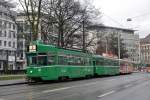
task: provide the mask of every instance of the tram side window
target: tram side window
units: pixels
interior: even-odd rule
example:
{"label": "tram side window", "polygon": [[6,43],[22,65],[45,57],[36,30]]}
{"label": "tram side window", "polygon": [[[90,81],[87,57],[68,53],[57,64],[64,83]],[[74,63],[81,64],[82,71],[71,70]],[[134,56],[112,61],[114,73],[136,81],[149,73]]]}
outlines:
{"label": "tram side window", "polygon": [[55,64],[55,56],[53,55],[49,55],[48,58],[48,65],[51,65]]}
{"label": "tram side window", "polygon": [[108,60],[108,66],[111,65],[109,66],[114,66],[114,61],[112,60]]}
{"label": "tram side window", "polygon": [[70,57],[68,57],[68,65],[77,65],[82,66],[86,64],[87,63],[86,58],[81,57],[77,56],[73,56],[73,55]]}
{"label": "tram side window", "polygon": [[112,65],[111,63],[112,66],[116,66],[115,61],[116,60],[111,60]]}
{"label": "tram side window", "polygon": [[63,57],[64,56],[59,56],[58,59],[58,64],[61,64],[59,65],[64,64]]}
{"label": "tram side window", "polygon": [[47,56],[38,56],[38,65],[47,65]]}
{"label": "tram side window", "polygon": [[103,59],[103,65],[106,66],[107,64],[107,60]]}
{"label": "tram side window", "polygon": [[58,64],[63,65],[77,65],[81,66],[85,65],[89,65],[89,60],[90,62],[89,58],[86,58],[75,55],[61,55],[63,56],[59,56],[58,59]]}
{"label": "tram side window", "polygon": [[91,59],[87,58],[86,59],[85,65],[90,65],[90,60]]}
{"label": "tram side window", "polygon": [[83,62],[81,57],[79,57],[74,55],[70,55],[66,58],[69,58],[67,60],[67,64],[70,65],[82,65]]}
{"label": "tram side window", "polygon": [[104,59],[100,59],[100,63],[101,65],[105,65],[105,64],[104,60],[105,61]]}
{"label": "tram side window", "polygon": [[109,61],[106,59],[103,60],[105,66],[109,65]]}
{"label": "tram side window", "polygon": [[68,65],[74,65],[74,57],[68,57]]}
{"label": "tram side window", "polygon": [[78,66],[83,65],[83,61],[82,58],[77,56],[78,57],[74,57],[74,65],[80,65]]}
{"label": "tram side window", "polygon": [[108,59],[108,60],[105,61],[107,62],[106,65],[109,66],[113,66],[114,64],[113,60]]}
{"label": "tram side window", "polygon": [[102,59],[97,59],[96,61],[96,65],[104,65],[104,60]]}
{"label": "tram side window", "polygon": [[119,62],[117,61],[116,60],[114,64],[116,65],[114,66],[119,66]]}
{"label": "tram side window", "polygon": [[66,65],[67,63],[66,59],[68,59],[64,56],[58,56],[58,64],[62,65]]}
{"label": "tram side window", "polygon": [[108,66],[111,65],[109,66],[114,66],[114,61],[112,60],[108,60]]}
{"label": "tram side window", "polygon": [[68,59],[68,57],[66,56],[63,57],[64,61],[64,64],[67,65]]}
{"label": "tram side window", "polygon": [[79,57],[75,59],[77,60],[75,61],[76,63],[76,65],[81,65],[81,58]]}
{"label": "tram side window", "polygon": [[87,58],[81,57],[80,60],[80,65],[83,65],[81,66],[87,65],[88,61],[87,63]]}
{"label": "tram side window", "polygon": [[78,58],[76,57],[74,57],[74,65],[78,65]]}
{"label": "tram side window", "polygon": [[29,57],[28,58],[28,65],[36,65],[37,63],[37,57],[35,56],[31,56]]}
{"label": "tram side window", "polygon": [[117,66],[117,61],[115,60],[111,60],[112,64],[112,66]]}
{"label": "tram side window", "polygon": [[82,56],[82,58],[80,58],[81,61],[80,65],[85,65],[85,60]]}
{"label": "tram side window", "polygon": [[89,65],[93,65],[93,60],[89,58]]}
{"label": "tram side window", "polygon": [[116,63],[115,59],[114,61],[113,59],[113,66],[117,66]]}
{"label": "tram side window", "polygon": [[86,65],[90,65],[89,62],[90,61],[89,58],[86,58],[85,66]]}

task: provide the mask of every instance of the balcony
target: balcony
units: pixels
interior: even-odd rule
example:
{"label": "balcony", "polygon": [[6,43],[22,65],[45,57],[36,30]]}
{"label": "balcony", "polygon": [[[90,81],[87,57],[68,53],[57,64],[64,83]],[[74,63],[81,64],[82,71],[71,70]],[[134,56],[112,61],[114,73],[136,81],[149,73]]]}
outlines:
{"label": "balcony", "polygon": [[16,62],[26,62],[24,61],[26,60],[21,57],[17,57]]}

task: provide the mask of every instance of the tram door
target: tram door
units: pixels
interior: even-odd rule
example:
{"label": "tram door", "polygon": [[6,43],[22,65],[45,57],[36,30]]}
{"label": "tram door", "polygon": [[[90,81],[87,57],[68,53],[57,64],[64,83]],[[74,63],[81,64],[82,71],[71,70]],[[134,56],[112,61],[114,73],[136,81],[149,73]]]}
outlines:
{"label": "tram door", "polygon": [[93,62],[94,74],[96,74],[96,61],[94,60]]}

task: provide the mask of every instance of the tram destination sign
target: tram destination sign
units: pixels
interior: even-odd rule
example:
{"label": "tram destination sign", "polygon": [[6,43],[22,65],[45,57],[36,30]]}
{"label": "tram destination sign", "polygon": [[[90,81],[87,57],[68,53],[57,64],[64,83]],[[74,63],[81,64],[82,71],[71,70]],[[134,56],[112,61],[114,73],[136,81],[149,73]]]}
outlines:
{"label": "tram destination sign", "polygon": [[35,45],[30,45],[29,48],[29,52],[36,52],[37,50],[37,46]]}

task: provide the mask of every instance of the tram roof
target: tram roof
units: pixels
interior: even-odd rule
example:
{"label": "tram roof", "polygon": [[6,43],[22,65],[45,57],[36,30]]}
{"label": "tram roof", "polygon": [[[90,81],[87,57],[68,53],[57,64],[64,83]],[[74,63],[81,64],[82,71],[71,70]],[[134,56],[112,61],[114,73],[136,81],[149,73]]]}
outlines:
{"label": "tram roof", "polygon": [[93,55],[94,58],[104,58],[114,60],[119,60],[115,58],[105,57],[101,55]]}
{"label": "tram roof", "polygon": [[66,55],[67,53],[72,54],[76,54],[74,55],[79,54],[77,55],[81,54],[84,55],[88,55],[92,54],[87,52],[85,53],[86,52],[82,52],[82,50],[73,49],[69,49],[58,47],[53,45],[45,44],[41,41],[39,40],[35,41],[30,45],[37,45],[39,47],[38,50],[43,52],[47,52],[51,50],[53,51],[57,51],[55,50],[62,52],[63,54],[63,51]]}

